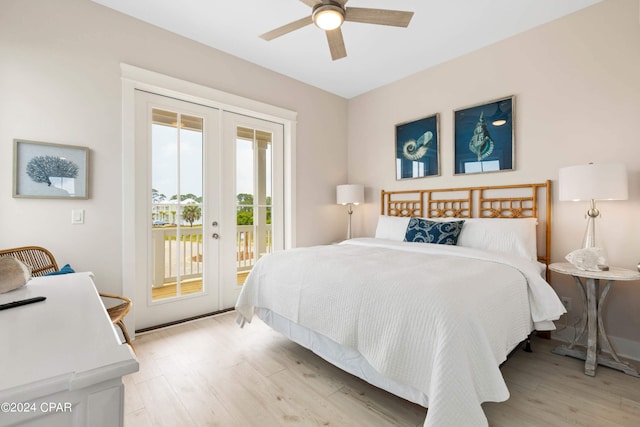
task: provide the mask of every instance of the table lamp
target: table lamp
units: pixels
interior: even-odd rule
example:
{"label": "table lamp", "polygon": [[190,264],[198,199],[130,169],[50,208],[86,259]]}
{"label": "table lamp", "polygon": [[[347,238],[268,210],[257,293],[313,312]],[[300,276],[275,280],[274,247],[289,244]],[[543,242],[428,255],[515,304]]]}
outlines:
{"label": "table lamp", "polygon": [[357,205],[364,202],[364,186],[356,184],[337,185],[337,204],[348,205],[348,220],[347,239],[351,239],[352,236],[351,231],[351,219],[353,211],[352,205]]}
{"label": "table lamp", "polygon": [[583,248],[591,248],[596,247],[595,230],[595,219],[601,214],[596,206],[596,200],[628,200],[628,184],[627,173],[625,165],[620,163],[608,163],[598,164],[591,163],[584,165],[570,166],[559,169],[559,201],[590,201],[590,207],[587,212],[587,225],[583,241]]}

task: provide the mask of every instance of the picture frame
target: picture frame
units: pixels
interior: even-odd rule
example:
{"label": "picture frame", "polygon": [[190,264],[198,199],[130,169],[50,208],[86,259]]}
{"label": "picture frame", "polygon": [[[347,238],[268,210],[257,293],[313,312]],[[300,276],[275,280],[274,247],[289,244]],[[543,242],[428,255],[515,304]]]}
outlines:
{"label": "picture frame", "polygon": [[510,96],[470,106],[454,111],[454,175],[507,171],[515,170],[515,135],[514,126],[515,96]]}
{"label": "picture frame", "polygon": [[81,199],[89,199],[88,186],[89,148],[84,147],[18,139],[14,139],[13,192],[13,198]]}
{"label": "picture frame", "polygon": [[395,125],[395,148],[396,180],[420,178],[440,175],[440,146],[439,123],[439,113],[416,120]]}

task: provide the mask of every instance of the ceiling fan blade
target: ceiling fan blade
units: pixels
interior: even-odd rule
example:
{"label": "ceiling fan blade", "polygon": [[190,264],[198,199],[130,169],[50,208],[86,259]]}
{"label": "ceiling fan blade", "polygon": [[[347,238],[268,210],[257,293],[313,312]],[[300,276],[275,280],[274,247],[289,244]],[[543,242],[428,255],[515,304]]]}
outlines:
{"label": "ceiling fan blade", "polygon": [[259,36],[264,40],[269,41],[293,31],[304,27],[313,23],[312,16],[307,16],[309,17],[302,18],[270,31]]}
{"label": "ceiling fan blade", "polygon": [[340,28],[337,29],[326,31],[327,40],[328,42],[331,54],[332,60],[340,59],[347,56],[344,42],[342,33]]}
{"label": "ceiling fan blade", "polygon": [[309,7],[313,7],[317,4],[321,3],[321,0],[299,0],[303,3],[309,6]]}
{"label": "ceiling fan blade", "polygon": [[364,23],[402,27],[407,27],[412,19],[414,12],[401,11],[395,10],[376,9],[366,8],[358,8],[351,7],[346,8],[345,21],[357,22]]}

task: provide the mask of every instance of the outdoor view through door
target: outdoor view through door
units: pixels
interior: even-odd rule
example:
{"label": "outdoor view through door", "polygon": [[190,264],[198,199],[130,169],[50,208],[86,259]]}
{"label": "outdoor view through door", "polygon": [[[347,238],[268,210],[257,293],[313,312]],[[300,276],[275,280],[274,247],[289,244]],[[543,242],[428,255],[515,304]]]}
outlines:
{"label": "outdoor view through door", "polygon": [[151,139],[152,167],[152,263],[152,301],[203,292],[203,229],[202,225],[203,211],[203,118],[155,108],[152,111]]}
{"label": "outdoor view through door", "polygon": [[[202,118],[154,108],[152,112],[152,201],[152,301],[183,296],[204,291],[207,282],[203,280],[203,257],[207,255],[203,249],[203,211],[204,207],[203,180],[203,122]],[[235,251],[237,284],[242,284],[257,259],[272,250],[272,133],[238,125],[235,138],[236,176],[236,226]]]}
{"label": "outdoor view through door", "polygon": [[236,162],[237,222],[236,245],[237,271],[237,283],[242,284],[257,259],[263,254],[271,252],[272,248],[272,151],[272,142],[273,137],[271,133],[246,127],[238,126],[236,137]]}

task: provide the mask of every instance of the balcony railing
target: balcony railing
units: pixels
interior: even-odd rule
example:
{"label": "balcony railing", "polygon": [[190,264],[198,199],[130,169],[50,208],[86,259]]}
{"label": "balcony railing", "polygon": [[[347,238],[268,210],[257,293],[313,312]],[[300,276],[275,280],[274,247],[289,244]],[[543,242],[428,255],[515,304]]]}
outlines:
{"label": "balcony railing", "polygon": [[[168,283],[176,283],[178,275],[183,280],[202,278],[203,244],[202,225],[190,227],[180,226],[180,238],[177,240],[177,227],[152,227],[153,268],[153,287],[161,287]],[[271,252],[272,234],[271,224],[259,227],[251,225],[243,225],[237,226],[236,237],[236,267],[238,272],[249,271],[261,255]]]}

